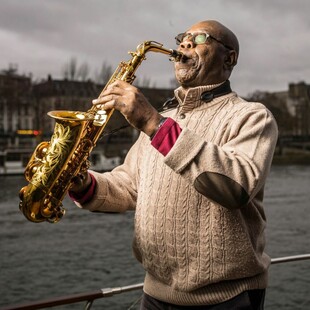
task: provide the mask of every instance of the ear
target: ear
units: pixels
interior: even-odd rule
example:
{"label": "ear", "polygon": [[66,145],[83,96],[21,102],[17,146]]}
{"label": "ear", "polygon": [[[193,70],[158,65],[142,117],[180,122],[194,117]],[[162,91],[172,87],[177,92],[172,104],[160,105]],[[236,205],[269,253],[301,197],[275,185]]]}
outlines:
{"label": "ear", "polygon": [[234,69],[233,68],[237,63],[238,55],[236,51],[234,50],[228,50],[224,61],[224,68],[230,70]]}

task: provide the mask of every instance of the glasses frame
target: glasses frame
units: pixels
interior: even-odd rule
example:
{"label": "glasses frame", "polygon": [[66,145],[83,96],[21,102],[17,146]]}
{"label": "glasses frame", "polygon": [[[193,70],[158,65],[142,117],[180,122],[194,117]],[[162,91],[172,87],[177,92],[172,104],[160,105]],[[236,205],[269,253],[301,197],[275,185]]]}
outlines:
{"label": "glasses frame", "polygon": [[[183,38],[187,35],[191,35],[191,39],[190,39],[193,43],[197,45],[206,44],[206,43],[209,37],[210,38],[221,44],[226,48],[229,50],[233,50],[235,49],[230,46],[225,44],[225,43],[218,39],[206,32],[200,31],[199,32],[189,33],[186,32],[178,34],[175,38],[177,46],[178,45],[179,45],[183,42]],[[203,34],[207,37],[206,38],[205,42],[201,43],[196,43],[195,40],[196,36],[202,34]]]}

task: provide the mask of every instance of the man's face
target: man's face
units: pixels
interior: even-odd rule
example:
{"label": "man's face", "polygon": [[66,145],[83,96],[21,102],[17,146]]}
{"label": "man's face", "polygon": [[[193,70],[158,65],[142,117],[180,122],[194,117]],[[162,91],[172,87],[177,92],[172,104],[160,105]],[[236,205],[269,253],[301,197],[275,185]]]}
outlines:
{"label": "man's face", "polygon": [[[179,62],[175,62],[175,72],[176,78],[181,85],[186,88],[213,84],[221,82],[226,78],[223,75],[223,66],[227,49],[220,43],[210,37],[209,37],[205,43],[201,44],[196,44],[193,40],[192,36],[189,36],[180,43],[178,50],[185,55]],[[195,34],[200,32],[207,33],[216,38],[217,36],[216,30],[209,27],[207,23],[198,23],[190,28],[186,33],[191,34]]]}

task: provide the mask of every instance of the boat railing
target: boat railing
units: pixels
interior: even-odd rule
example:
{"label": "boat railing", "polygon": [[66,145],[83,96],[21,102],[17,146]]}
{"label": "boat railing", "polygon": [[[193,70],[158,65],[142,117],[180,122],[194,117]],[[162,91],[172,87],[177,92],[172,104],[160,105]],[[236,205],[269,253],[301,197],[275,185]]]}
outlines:
{"label": "boat railing", "polygon": [[[95,300],[100,298],[111,297],[115,295],[137,290],[142,290],[144,284],[142,283],[135,284],[126,286],[110,288],[98,289],[98,290],[70,295],[43,300],[30,303],[26,303],[17,305],[7,306],[0,309],[1,310],[31,310],[40,309],[59,306],[77,303],[86,301],[85,310],[89,310]],[[292,262],[306,260],[310,260],[310,252],[309,254],[305,254],[275,258],[271,259],[271,263],[272,265],[276,264]]]}

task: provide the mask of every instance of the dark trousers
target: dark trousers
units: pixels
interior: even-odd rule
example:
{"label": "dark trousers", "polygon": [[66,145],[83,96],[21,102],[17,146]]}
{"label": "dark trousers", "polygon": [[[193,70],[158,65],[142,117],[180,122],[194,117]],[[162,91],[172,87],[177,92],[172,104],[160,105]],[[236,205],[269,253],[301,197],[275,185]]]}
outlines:
{"label": "dark trousers", "polygon": [[141,302],[140,310],[187,310],[191,309],[200,310],[263,310],[264,308],[265,290],[253,290],[249,291],[246,291],[229,300],[219,304],[213,305],[189,306],[181,306],[175,305],[160,301],[144,293]]}

